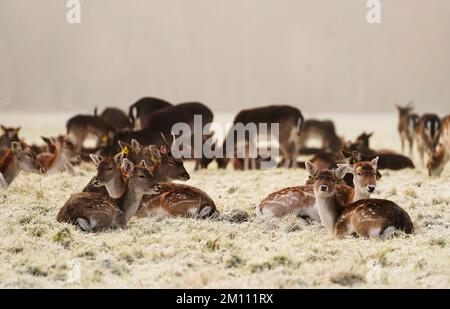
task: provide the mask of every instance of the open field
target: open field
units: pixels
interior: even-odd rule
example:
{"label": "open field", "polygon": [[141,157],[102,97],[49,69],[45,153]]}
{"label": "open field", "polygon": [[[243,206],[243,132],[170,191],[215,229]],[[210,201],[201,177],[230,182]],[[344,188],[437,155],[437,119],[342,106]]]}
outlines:
{"label": "open field", "polygon": [[[265,221],[255,215],[255,207],[267,194],[284,187],[302,184],[307,180],[306,171],[284,169],[246,172],[219,171],[213,163],[208,170],[191,173],[189,184],[200,188],[209,193],[224,216],[230,215],[236,210],[242,210],[251,215],[247,222],[160,218],[132,219],[127,229],[97,234],[85,234],[73,226],[56,222],[57,212],[71,194],[80,191],[94,174],[94,166],[86,164],[76,168],[77,177],[63,174],[45,177],[21,174],[7,190],[0,193],[0,287],[49,287],[206,288],[382,287],[450,288],[450,163],[439,179],[430,179],[417,161],[418,169],[395,172],[383,171],[374,196],[391,199],[406,209],[415,224],[415,234],[386,240],[369,240],[350,237],[340,240],[333,239],[319,223],[305,225],[293,216],[281,220]],[[338,132],[351,139],[363,129],[376,132],[373,138],[373,147],[399,149],[395,114],[368,115],[331,115],[336,123]],[[59,115],[55,118],[45,114],[25,116],[11,114],[2,116],[1,122],[7,125],[21,124],[23,128],[22,136],[29,141],[37,141],[40,135],[63,133],[66,115]],[[190,173],[194,164],[187,163]]]}

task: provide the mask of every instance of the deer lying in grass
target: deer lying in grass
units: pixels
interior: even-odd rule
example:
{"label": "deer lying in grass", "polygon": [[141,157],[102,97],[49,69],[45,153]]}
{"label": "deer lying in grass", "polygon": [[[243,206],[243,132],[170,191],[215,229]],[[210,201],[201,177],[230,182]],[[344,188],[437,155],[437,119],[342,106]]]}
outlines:
{"label": "deer lying in grass", "polygon": [[407,106],[403,107],[396,104],[399,114],[399,118],[398,131],[400,136],[402,152],[403,154],[405,151],[405,143],[408,142],[409,144],[409,152],[410,156],[412,156],[414,140],[415,138],[415,130],[419,117],[417,114],[411,113],[413,109],[411,101]]}
{"label": "deer lying in grass", "polygon": [[335,171],[327,170],[319,170],[312,162],[306,162],[307,171],[314,179],[314,194],[316,202],[316,206],[320,220],[328,231],[337,237],[341,237],[355,233],[360,236],[374,238],[386,238],[390,236],[397,230],[401,230],[409,234],[413,232],[413,224],[407,212],[395,203],[391,201],[382,199],[361,199],[349,205],[343,204],[337,196],[337,181],[343,177],[347,172],[349,166],[343,165],[339,166]]}
{"label": "deer lying in grass", "polygon": [[441,120],[438,115],[432,114],[425,114],[419,118],[416,128],[416,134],[417,146],[421,162],[424,164],[424,154],[428,152],[432,152],[436,147],[439,139],[439,135],[441,124]]}
{"label": "deer lying in grass", "polygon": [[29,146],[23,142],[12,142],[10,147],[2,157],[0,160],[0,187],[7,188],[19,174],[21,170],[22,171],[41,174],[45,173],[44,169]]}
{"label": "deer lying in grass", "polygon": [[450,116],[448,116],[443,119],[442,124],[440,136],[441,142],[435,150],[429,152],[429,159],[427,163],[427,167],[429,176],[440,176],[443,171],[446,164],[450,159]]}
{"label": "deer lying in grass", "polygon": [[[271,194],[262,201],[259,206],[259,213],[268,217],[281,217],[290,214],[294,214],[300,217],[308,217],[314,220],[319,220],[319,216],[316,204],[316,200],[314,194],[313,185],[305,185],[303,186],[291,187],[280,190]],[[343,164],[345,171],[354,174],[353,181],[355,190],[343,184],[337,185],[337,193],[338,199],[343,206],[362,199],[366,199],[370,198],[370,194],[373,193],[376,187],[377,175],[377,165],[378,157],[370,162],[359,162],[352,165]],[[308,161],[306,163],[313,164]]]}
{"label": "deer lying in grass", "polygon": [[[125,228],[129,220],[136,212],[142,198],[145,194],[159,194],[161,190],[160,186],[154,179],[144,162],[137,166],[127,159],[124,159],[122,169],[127,174],[126,181],[126,189],[122,196],[116,201],[111,198],[101,194],[92,192],[83,192],[72,195],[58,213],[57,222],[65,222],[78,225],[86,232],[95,232],[102,231],[114,228]],[[104,184],[98,181],[99,186]]]}
{"label": "deer lying in grass", "polygon": [[[67,136],[58,136],[55,141],[54,144],[55,149],[53,153],[40,153],[37,158],[44,168],[48,174],[52,174],[66,171],[73,175],[75,174],[73,164],[72,166],[71,160],[77,156],[77,152],[75,146]],[[44,141],[49,141],[49,139],[43,137]]]}

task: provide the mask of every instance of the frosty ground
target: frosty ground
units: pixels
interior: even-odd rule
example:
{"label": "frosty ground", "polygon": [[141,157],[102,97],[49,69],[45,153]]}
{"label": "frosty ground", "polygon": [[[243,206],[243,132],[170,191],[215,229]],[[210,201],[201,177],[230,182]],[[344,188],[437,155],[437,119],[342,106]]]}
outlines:
{"label": "frosty ground", "polygon": [[[383,170],[374,197],[389,198],[408,210],[415,226],[415,234],[408,236],[403,235],[387,240],[372,240],[350,237],[339,240],[332,238],[319,223],[306,225],[293,216],[278,220],[264,220],[256,216],[255,208],[267,194],[284,187],[304,184],[307,178],[306,171],[281,169],[245,172],[217,170],[214,164],[207,170],[192,172],[193,164],[186,163],[192,177],[188,184],[201,188],[214,199],[225,220],[201,220],[154,217],[143,219],[132,219],[127,229],[97,234],[86,234],[72,225],[56,223],[57,212],[71,194],[79,192],[95,173],[94,166],[86,164],[76,168],[77,175],[72,177],[65,173],[46,177],[22,173],[7,190],[0,193],[0,287],[44,287],[223,288],[370,287],[421,287],[448,288],[450,284],[450,165],[439,179],[429,179],[423,167],[416,161],[417,169],[394,172]],[[395,115],[369,115],[363,116],[348,115],[320,115],[320,118],[334,117],[339,133],[351,139],[363,130],[374,131],[373,148],[388,148],[399,150]],[[30,141],[37,141],[40,135],[53,135],[64,130],[64,116],[51,117],[47,115],[22,116],[11,114],[0,120],[7,125],[22,124],[23,136]],[[250,215],[246,222],[233,222],[239,210]]]}

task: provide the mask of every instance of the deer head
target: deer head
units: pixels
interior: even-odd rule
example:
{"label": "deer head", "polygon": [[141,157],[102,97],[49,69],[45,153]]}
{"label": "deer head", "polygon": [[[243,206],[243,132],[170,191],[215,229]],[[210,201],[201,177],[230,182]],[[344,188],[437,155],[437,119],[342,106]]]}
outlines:
{"label": "deer head", "polygon": [[450,155],[444,145],[442,143],[437,146],[435,150],[428,150],[428,157],[429,157],[428,161],[426,165],[428,171],[428,175],[431,177],[437,177],[441,175],[444,169],[445,165],[450,158]]}
{"label": "deer head", "polygon": [[348,165],[345,164],[340,166],[334,171],[330,170],[319,170],[311,161],[306,161],[305,165],[308,172],[314,179],[314,188],[315,194],[321,197],[328,198],[336,194],[336,185],[337,181],[343,178],[348,171]]}
{"label": "deer head", "polygon": [[122,152],[113,157],[103,157],[99,155],[91,154],[90,156],[92,160],[96,166],[97,170],[97,174],[94,178],[93,182],[94,186],[98,187],[105,186],[108,184],[123,178],[123,174],[121,168],[122,163],[124,155]]}
{"label": "deer head", "polygon": [[44,175],[45,171],[41,164],[38,160],[35,154],[28,145],[22,142],[11,142],[11,154],[17,158],[18,164],[18,168],[26,172],[36,173]]}
{"label": "deer head", "polygon": [[364,192],[368,194],[375,192],[377,178],[379,180],[377,173],[377,163],[379,158],[377,157],[369,162],[365,161],[357,162],[352,165],[346,164],[338,164],[338,166],[347,166],[347,172],[353,174],[353,181],[356,191],[360,192]]}
{"label": "deer head", "polygon": [[122,167],[123,171],[127,174],[128,181],[128,185],[129,189],[138,195],[143,195],[147,194],[150,195],[155,194],[159,194],[162,190],[160,185],[156,181],[150,171],[145,161],[141,161],[139,165],[134,165],[134,163],[129,160],[125,158],[122,162]]}

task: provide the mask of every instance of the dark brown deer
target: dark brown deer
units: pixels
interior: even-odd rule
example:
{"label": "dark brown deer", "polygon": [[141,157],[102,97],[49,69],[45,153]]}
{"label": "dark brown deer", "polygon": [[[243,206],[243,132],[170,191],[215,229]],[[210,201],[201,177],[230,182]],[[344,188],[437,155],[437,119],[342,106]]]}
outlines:
{"label": "dark brown deer", "polygon": [[[172,106],[172,104],[164,100],[158,98],[150,97],[145,97],[132,104],[129,108],[129,118],[131,123],[131,127],[134,128],[138,127],[141,129],[145,127],[148,123],[149,119],[154,112],[160,109]],[[134,115],[134,110],[136,112]],[[135,122],[138,121],[138,123]]]}
{"label": "dark brown deer", "polygon": [[395,203],[391,201],[382,199],[363,199],[355,202],[349,205],[342,204],[337,197],[337,181],[343,177],[347,170],[347,166],[340,166],[335,171],[327,170],[319,170],[312,162],[306,162],[307,170],[310,175],[314,178],[314,196],[316,200],[316,205],[319,217],[321,222],[330,233],[337,237],[342,237],[355,233],[359,236],[374,238],[386,238],[390,236],[398,230],[403,231],[408,234],[413,233],[413,224],[407,212]]}
{"label": "dark brown deer", "polygon": [[[58,136],[54,142],[55,151],[52,153],[48,152],[40,153],[37,158],[44,168],[48,174],[60,173],[66,171],[73,175],[75,174],[73,164],[72,166],[71,160],[78,156],[75,145],[72,142],[67,136]],[[50,142],[50,139],[43,137],[44,141]]]}
{"label": "dark brown deer", "polygon": [[409,153],[412,157],[413,147],[416,132],[415,130],[419,117],[417,114],[412,113],[413,109],[412,102],[406,106],[402,107],[403,106],[396,105],[399,115],[398,131],[400,136],[402,151],[403,154],[405,151],[405,143],[408,142],[409,146]]}
{"label": "dark brown deer", "polygon": [[97,147],[109,145],[115,133],[114,127],[108,122],[102,118],[98,116],[92,115],[77,115],[68,120],[66,125],[67,133],[74,141],[77,151],[81,152],[85,139],[90,135],[96,136],[97,140]]}
{"label": "dark brown deer", "polygon": [[19,142],[20,140],[18,135],[21,129],[20,127],[15,128],[11,127],[6,127],[2,125],[1,124],[1,128],[3,132],[3,133],[0,137],[0,155],[2,155],[10,148],[12,141]]}
{"label": "dark brown deer", "polygon": [[58,213],[57,222],[65,222],[78,225],[86,232],[97,232],[115,228],[125,228],[128,222],[138,209],[142,197],[146,194],[159,194],[161,190],[160,186],[155,180],[143,161],[139,166],[135,166],[130,160],[124,158],[123,163],[123,170],[127,176],[127,183],[125,192],[122,197],[116,200],[98,193],[88,192],[79,193],[72,195]]}
{"label": "dark brown deer", "polygon": [[435,150],[429,152],[429,159],[427,163],[427,167],[429,176],[435,177],[440,176],[443,171],[446,164],[450,159],[450,116],[446,116],[442,121],[442,125],[440,135],[441,142]]}
{"label": "dark brown deer", "polygon": [[335,127],[334,123],[330,120],[323,120],[309,119],[305,121],[303,126],[302,131],[300,138],[300,145],[301,149],[306,148],[308,140],[312,138],[319,138],[322,142],[322,150],[326,150],[332,152],[338,152],[341,147],[341,139],[336,133]]}
{"label": "dark brown deer", "polygon": [[[115,131],[128,130],[132,130],[132,126],[129,118],[126,114],[125,112],[118,108],[108,107],[109,108],[105,108],[99,116],[103,119],[109,123],[114,127]],[[97,116],[97,107],[94,112],[94,115]]]}
{"label": "dark brown deer", "polygon": [[0,160],[0,187],[7,188],[19,174],[22,171],[33,173],[44,174],[45,170],[44,169],[38,160],[36,156],[29,146],[23,142],[18,142],[14,141],[16,142],[12,142],[10,147],[2,157]]}
{"label": "dark brown deer", "polygon": [[439,139],[439,134],[441,126],[441,120],[438,115],[432,114],[425,114],[419,118],[416,128],[416,134],[417,146],[421,162],[424,164],[424,153],[435,151],[434,150],[438,143]]}
{"label": "dark brown deer", "polygon": [[[297,158],[299,151],[300,134],[303,126],[303,117],[301,112],[297,108],[286,105],[272,105],[263,107],[245,110],[238,113],[233,121],[233,125],[241,125],[246,126],[254,123],[259,130],[259,124],[266,124],[269,126],[273,123],[279,124],[279,133],[278,140],[280,147],[281,155],[285,160],[285,167],[297,167]],[[225,139],[222,146],[223,158],[216,158],[219,168],[226,168],[231,158],[236,157],[236,145],[249,145],[252,143],[246,135],[243,140],[238,140],[238,135],[236,130],[230,130]],[[230,149],[227,149],[227,141],[232,138],[234,142]],[[255,166],[255,158],[252,158],[252,165]],[[268,135],[272,135],[269,129]]]}
{"label": "dark brown deer", "polygon": [[[294,214],[300,217],[307,217],[313,220],[319,220],[319,216],[316,205],[316,201],[313,190],[313,185],[305,185],[303,186],[291,187],[272,193],[261,202],[258,209],[260,214],[267,217],[281,217],[290,214]],[[370,194],[373,193],[376,187],[377,175],[377,158],[369,162],[359,162],[353,165],[345,164],[340,165],[337,169],[345,172],[341,178],[347,173],[351,173],[354,175],[353,180],[355,190],[343,184],[337,185],[337,193],[338,199],[342,205],[346,205],[358,200],[370,198]],[[307,164],[312,164],[308,160]]]}

